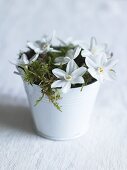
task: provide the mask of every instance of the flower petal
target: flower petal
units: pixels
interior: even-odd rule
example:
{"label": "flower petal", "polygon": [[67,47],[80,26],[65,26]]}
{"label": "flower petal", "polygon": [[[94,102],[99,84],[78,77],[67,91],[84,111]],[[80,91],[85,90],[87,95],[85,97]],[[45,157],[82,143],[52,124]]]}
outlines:
{"label": "flower petal", "polygon": [[74,79],[81,76],[85,73],[87,69],[85,67],[81,67],[73,71],[71,75]]}
{"label": "flower petal", "polygon": [[105,65],[106,67],[110,69],[114,67],[118,62],[117,58],[116,60],[115,60],[111,58],[112,59],[109,59]]}
{"label": "flower petal", "polygon": [[28,40],[27,45],[28,47],[34,50],[35,48],[35,46],[33,42],[29,42]]}
{"label": "flower petal", "polygon": [[66,72],[60,69],[56,68],[57,69],[53,69],[52,72],[57,78],[63,79],[66,74]]}
{"label": "flower petal", "polygon": [[70,58],[71,59],[75,59],[79,54],[81,50],[81,48],[80,47],[76,47],[73,51],[73,49],[71,49],[67,52],[66,57]]}
{"label": "flower petal", "polygon": [[51,88],[63,87],[66,83],[66,81],[62,80],[58,80],[56,81],[51,84]]}
{"label": "flower petal", "polygon": [[71,60],[69,57],[64,57],[64,62],[67,63]]}
{"label": "flower petal", "polygon": [[39,56],[38,52],[37,54],[36,54],[30,59],[30,63],[31,63],[37,60]]}
{"label": "flower petal", "polygon": [[67,51],[66,57],[70,57],[68,58],[73,59],[73,55],[74,51],[75,50],[71,49]]}
{"label": "flower petal", "polygon": [[55,52],[59,53],[61,51],[51,48],[50,47],[48,51]]}
{"label": "flower petal", "polygon": [[111,81],[116,79],[116,74],[114,70],[108,70],[110,71],[106,71],[104,75],[104,79],[107,80]]}
{"label": "flower petal", "polygon": [[102,52],[107,52],[107,44],[101,44],[97,45],[90,50],[93,51],[94,54],[97,55]]}
{"label": "flower petal", "polygon": [[111,80],[115,80],[116,78],[116,72],[114,70],[110,70],[108,73],[109,76]]}
{"label": "flower petal", "polygon": [[90,68],[97,68],[97,64],[95,58],[91,57],[87,57],[86,59],[85,57],[85,61],[86,65]]}
{"label": "flower petal", "polygon": [[91,75],[92,77],[98,80],[99,78],[99,76],[97,72],[94,68],[89,68],[88,71]]}
{"label": "flower petal", "polygon": [[26,55],[27,54],[23,54],[22,56],[22,60],[24,63],[25,64],[29,64],[29,61]]}
{"label": "flower petal", "polygon": [[89,50],[85,49],[83,49],[81,53],[82,57],[88,57],[92,55],[92,54]]}
{"label": "flower petal", "polygon": [[69,57],[57,57],[54,62],[55,62],[55,65],[61,65],[62,63],[62,65],[67,63],[71,60],[70,59]]}
{"label": "flower petal", "polygon": [[41,41],[29,42],[28,40],[27,45],[28,47],[35,51],[35,53],[42,53],[43,51],[42,50],[42,46],[43,46]]}
{"label": "flower petal", "polygon": [[57,65],[65,64],[64,61],[65,63],[64,58],[65,57],[57,57],[57,59],[56,57],[54,61],[56,66]]}
{"label": "flower petal", "polygon": [[41,39],[41,43],[45,44],[49,44],[50,46],[52,39],[52,37],[49,37],[49,36],[45,34]]}
{"label": "flower petal", "polygon": [[105,64],[107,61],[107,57],[105,53],[100,53],[99,55],[95,56],[96,63],[98,66],[99,67],[105,65]]}
{"label": "flower petal", "polygon": [[74,84],[83,84],[84,82],[84,81],[83,77],[79,76],[81,77],[77,77],[74,79],[73,80],[71,83]]}
{"label": "flower petal", "polygon": [[70,89],[71,87],[71,83],[70,82],[66,82],[66,84],[61,88],[63,89],[61,89],[63,93],[67,93]]}
{"label": "flower petal", "polygon": [[101,83],[105,82],[103,81],[106,80],[104,74],[100,74],[99,76],[98,74],[98,79],[97,80]]}
{"label": "flower petal", "polygon": [[70,74],[75,70],[79,67],[78,66],[75,62],[76,61],[72,60],[70,61],[69,61],[66,68],[66,72],[69,74]]}
{"label": "flower petal", "polygon": [[74,49],[73,59],[77,58],[81,50],[81,48],[80,47],[76,47],[78,48]]}
{"label": "flower petal", "polygon": [[38,43],[34,42],[29,42],[28,40],[27,45],[28,47],[34,50],[37,48],[38,48]]}
{"label": "flower petal", "polygon": [[91,37],[90,44],[90,50],[92,50],[97,44],[96,38],[95,37]]}

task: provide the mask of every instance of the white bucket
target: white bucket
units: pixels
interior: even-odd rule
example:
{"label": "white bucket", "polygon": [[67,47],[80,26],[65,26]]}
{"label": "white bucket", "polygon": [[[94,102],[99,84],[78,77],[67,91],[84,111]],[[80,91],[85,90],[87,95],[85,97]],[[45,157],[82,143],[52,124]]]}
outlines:
{"label": "white bucket", "polygon": [[67,93],[62,95],[62,100],[61,98],[58,102],[61,107],[62,105],[62,112],[61,112],[55,108],[53,104],[49,102],[47,98],[42,99],[42,101],[36,106],[34,106],[37,99],[41,96],[40,87],[36,85],[31,86],[26,83],[24,83],[31,109],[36,129],[39,135],[40,135],[46,138],[54,140],[67,140],[75,138],[80,136],[86,133],[89,127],[89,122],[90,118],[99,88],[100,85],[99,82],[95,82],[95,83],[85,86],[81,92],[81,87],[79,88],[73,88]]}

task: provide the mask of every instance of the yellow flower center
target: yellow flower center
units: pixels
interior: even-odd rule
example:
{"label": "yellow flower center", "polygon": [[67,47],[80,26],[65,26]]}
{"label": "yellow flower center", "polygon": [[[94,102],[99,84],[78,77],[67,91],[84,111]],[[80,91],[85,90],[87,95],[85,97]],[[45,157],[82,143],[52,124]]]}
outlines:
{"label": "yellow flower center", "polygon": [[71,75],[67,75],[66,74],[65,79],[68,81],[72,80],[72,76]]}
{"label": "yellow flower center", "polygon": [[98,71],[100,74],[104,72],[104,68],[103,67],[99,67],[98,70]]}

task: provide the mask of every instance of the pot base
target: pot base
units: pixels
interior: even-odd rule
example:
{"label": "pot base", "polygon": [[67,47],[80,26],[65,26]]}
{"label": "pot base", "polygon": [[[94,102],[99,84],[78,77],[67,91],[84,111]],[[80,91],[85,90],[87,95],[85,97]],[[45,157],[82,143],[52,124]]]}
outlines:
{"label": "pot base", "polygon": [[49,140],[56,141],[63,141],[72,140],[76,138],[78,138],[84,135],[85,135],[88,130],[84,131],[83,133],[79,133],[79,134],[71,137],[63,138],[56,137],[45,135],[47,134],[44,134],[36,129],[37,136],[38,134],[39,136]]}

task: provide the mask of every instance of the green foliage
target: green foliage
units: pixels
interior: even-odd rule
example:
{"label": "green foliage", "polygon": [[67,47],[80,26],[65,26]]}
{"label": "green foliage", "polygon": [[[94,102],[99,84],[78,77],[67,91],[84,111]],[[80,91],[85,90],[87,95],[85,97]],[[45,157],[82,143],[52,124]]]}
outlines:
{"label": "green foliage", "polygon": [[44,95],[44,94],[48,96],[50,102],[51,101],[54,105],[56,107],[60,110],[60,108],[57,102],[57,101],[60,97],[60,96],[58,93],[56,96],[56,92],[51,89],[51,85],[56,78],[55,77],[52,73],[51,71],[52,71],[51,65],[41,62],[41,60],[36,60],[38,61],[33,62],[29,65],[26,67],[27,66],[22,66],[24,70],[24,81],[25,81],[32,85],[35,84],[40,86],[41,90],[42,96],[37,100],[35,105],[36,105],[43,99]]}

